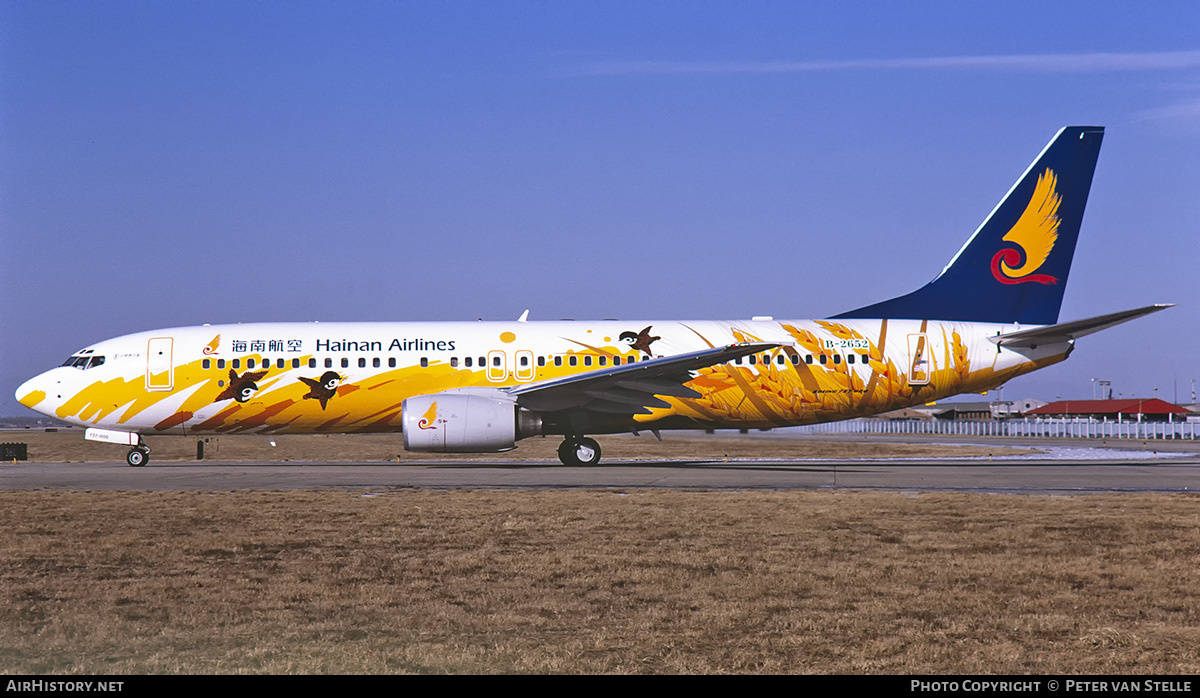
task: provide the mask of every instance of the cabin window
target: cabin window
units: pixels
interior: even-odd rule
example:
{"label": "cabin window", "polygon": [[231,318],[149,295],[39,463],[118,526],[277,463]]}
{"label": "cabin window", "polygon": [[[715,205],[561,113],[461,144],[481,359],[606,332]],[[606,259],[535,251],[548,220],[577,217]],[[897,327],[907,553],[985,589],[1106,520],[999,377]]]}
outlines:
{"label": "cabin window", "polygon": [[791,354],[790,357],[791,363],[794,365],[798,365],[800,359],[798,354]]}
{"label": "cabin window", "polygon": [[311,368],[316,368],[317,364],[317,360],[314,358],[310,358],[308,361],[308,368],[313,369]]}
{"label": "cabin window", "polygon": [[614,356],[613,359],[613,365],[616,366],[620,366],[622,362],[621,361],[622,356]]}
{"label": "cabin window", "polygon": [[784,355],[781,354],[777,356],[777,364],[781,365],[785,365],[786,360]]}
{"label": "cabin window", "polygon": [[560,367],[563,365],[563,361],[561,356],[555,356],[554,359],[554,364],[556,367]]}
{"label": "cabin window", "polygon": [[826,365],[828,360],[828,356],[823,354],[819,357],[820,364],[825,365]]}
{"label": "cabin window", "polygon": [[[459,359],[456,357],[451,357],[450,362],[450,366],[453,368],[457,368],[459,364]],[[394,362],[394,358],[389,360]]]}
{"label": "cabin window", "polygon": [[466,357],[464,360],[464,365],[468,368],[472,367],[472,363],[473,363],[472,357]]}
{"label": "cabin window", "polygon": [[603,356],[599,356],[598,359],[598,365],[601,366],[605,366],[606,364],[606,358],[608,357]]}
{"label": "cabin window", "polygon": [[360,357],[358,360],[358,367],[361,368],[365,368],[366,366],[366,361],[365,357]]}
{"label": "cabin window", "polygon": [[854,364],[856,360],[856,359],[855,355],[851,354],[847,356],[847,363],[850,364]]}
{"label": "cabin window", "polygon": [[748,356],[748,361],[750,365],[756,365],[757,363],[757,355],[751,355]]}
{"label": "cabin window", "polygon": [[502,366],[501,356],[497,354],[497,355],[493,357],[493,366],[498,367]]}
{"label": "cabin window", "polygon": [[424,368],[428,367],[429,363],[429,361],[427,357],[422,357],[420,360],[420,366]]}
{"label": "cabin window", "polygon": [[[276,364],[277,368],[284,369],[286,365],[286,360],[282,358],[278,358]],[[297,362],[297,368],[298,366],[298,360]]]}
{"label": "cabin window", "polygon": [[381,366],[381,359],[377,357],[375,357],[372,361],[372,366],[375,368],[380,368]]}
{"label": "cabin window", "polygon": [[864,365],[869,363],[869,355],[865,354],[861,354],[861,361]]}
{"label": "cabin window", "polygon": [[342,358],[341,361],[341,367],[344,368],[348,368],[349,366],[349,359],[347,358]]}
{"label": "cabin window", "polygon": [[247,360],[247,369],[251,369],[255,368],[256,364],[256,360],[252,358],[248,359]]}
{"label": "cabin window", "polygon": [[481,367],[486,367],[486,360],[484,356],[480,356],[479,358],[478,356],[478,366]]}
{"label": "cabin window", "polygon": [[840,354],[835,354],[833,357],[833,362],[836,366],[841,364],[841,358]]}
{"label": "cabin window", "polygon": [[206,358],[207,359],[203,359],[202,364],[202,368],[205,369],[210,369],[211,367],[211,360]]}
{"label": "cabin window", "polygon": [[397,361],[395,357],[389,357],[388,362],[389,369],[390,368],[395,368],[397,364]]}
{"label": "cabin window", "polygon": [[573,366],[577,366],[578,361],[578,357],[574,355],[571,355],[568,360],[570,366],[575,367]]}
{"label": "cabin window", "polygon": [[218,359],[217,364],[217,368],[220,369],[224,369],[225,367],[225,363],[226,363],[224,359]]}
{"label": "cabin window", "polygon": [[538,365],[539,367],[543,367],[546,365],[546,361],[544,356],[539,356],[538,359]]}
{"label": "cabin window", "polygon": [[805,356],[805,363],[811,365],[813,362],[813,356],[810,354]]}
{"label": "cabin window", "polygon": [[735,365],[742,365],[742,357],[739,357],[734,360]]}
{"label": "cabin window", "polygon": [[300,368],[301,364],[301,360],[297,358],[295,358],[291,360],[292,368]]}
{"label": "cabin window", "polygon": [[328,369],[333,367],[333,362],[332,358],[325,358],[324,361],[324,367]]}
{"label": "cabin window", "polygon": [[236,369],[240,368],[240,359],[235,359],[231,361],[231,368]]}
{"label": "cabin window", "polygon": [[637,360],[637,355],[632,355],[628,358],[627,362],[630,363],[635,363]]}
{"label": "cabin window", "polygon": [[527,367],[529,364],[529,360],[528,356],[522,355],[519,359],[519,365],[522,367]]}
{"label": "cabin window", "polygon": [[583,357],[583,361],[585,366],[591,366],[593,362],[592,359],[593,357],[589,355]]}

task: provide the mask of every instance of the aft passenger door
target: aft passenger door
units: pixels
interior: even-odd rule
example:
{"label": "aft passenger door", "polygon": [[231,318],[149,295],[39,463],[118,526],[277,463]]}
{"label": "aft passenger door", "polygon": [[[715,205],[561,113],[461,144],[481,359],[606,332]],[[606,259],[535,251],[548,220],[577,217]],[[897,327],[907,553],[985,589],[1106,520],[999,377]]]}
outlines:
{"label": "aft passenger door", "polygon": [[928,355],[929,351],[928,340],[926,333],[908,334],[909,364],[908,381],[909,385],[924,385],[929,383],[930,377]]}

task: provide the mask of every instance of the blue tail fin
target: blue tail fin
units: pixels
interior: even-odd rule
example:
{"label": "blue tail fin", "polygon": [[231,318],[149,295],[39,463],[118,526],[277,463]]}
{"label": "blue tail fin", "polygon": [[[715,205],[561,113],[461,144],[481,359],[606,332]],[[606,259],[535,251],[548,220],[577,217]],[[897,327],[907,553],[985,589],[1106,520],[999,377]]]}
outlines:
{"label": "blue tail fin", "polygon": [[912,293],[834,316],[840,318],[930,319],[1054,325],[1058,316],[1103,135],[1103,127],[1066,127],[1059,132],[940,274],[928,284]]}

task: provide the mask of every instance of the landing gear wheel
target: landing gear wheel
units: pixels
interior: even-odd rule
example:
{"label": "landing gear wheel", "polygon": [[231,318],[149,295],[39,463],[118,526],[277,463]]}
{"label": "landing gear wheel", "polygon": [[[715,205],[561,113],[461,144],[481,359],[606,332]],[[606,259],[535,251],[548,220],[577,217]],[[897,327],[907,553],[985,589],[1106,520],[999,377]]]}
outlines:
{"label": "landing gear wheel", "polygon": [[599,445],[595,440],[584,437],[566,439],[559,447],[558,454],[560,461],[566,466],[587,466],[596,465],[601,460],[601,450]]}
{"label": "landing gear wheel", "polygon": [[134,448],[129,451],[126,458],[128,465],[132,467],[140,467],[145,465],[149,460],[148,450],[144,448],[138,447],[139,448]]}

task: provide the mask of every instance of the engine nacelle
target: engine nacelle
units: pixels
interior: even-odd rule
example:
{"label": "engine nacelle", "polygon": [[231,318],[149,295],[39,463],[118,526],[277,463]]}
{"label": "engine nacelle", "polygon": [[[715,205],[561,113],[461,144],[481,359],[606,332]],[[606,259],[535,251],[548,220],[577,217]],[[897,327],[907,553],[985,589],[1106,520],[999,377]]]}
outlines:
{"label": "engine nacelle", "polygon": [[513,397],[499,390],[467,388],[408,398],[402,403],[402,428],[406,450],[421,452],[476,453],[505,451],[514,448],[517,440],[542,433],[540,416],[519,407]]}

